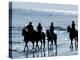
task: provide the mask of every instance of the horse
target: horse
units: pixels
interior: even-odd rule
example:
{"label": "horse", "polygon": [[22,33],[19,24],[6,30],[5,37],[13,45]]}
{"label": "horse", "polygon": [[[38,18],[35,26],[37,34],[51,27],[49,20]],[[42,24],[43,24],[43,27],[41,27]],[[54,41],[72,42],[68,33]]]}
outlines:
{"label": "horse", "polygon": [[71,43],[70,48],[72,52],[73,50],[73,40],[75,40],[75,49],[79,48],[78,47],[78,30],[75,29],[73,32],[73,30],[69,25],[67,28],[67,32],[69,32],[69,36]]}
{"label": "horse", "polygon": [[24,48],[23,52],[25,52],[26,45],[27,47],[27,52],[28,50],[28,45],[27,45],[29,41],[31,41],[33,45],[33,50],[34,48],[34,44],[36,41],[36,48],[37,46],[39,51],[38,41],[40,41],[41,43],[41,48],[42,46],[42,42],[44,44],[44,49],[45,47],[45,33],[43,31],[41,34],[35,30],[34,30],[31,32],[27,32],[24,27],[22,30],[22,36],[24,36],[25,47]]}
{"label": "horse", "polygon": [[52,46],[52,50],[53,48],[53,40],[56,48],[54,49],[56,49],[56,53],[55,53],[57,56],[57,34],[55,33],[51,33],[50,30],[46,30],[46,32],[48,43],[48,50],[49,48],[49,42],[51,42]]}

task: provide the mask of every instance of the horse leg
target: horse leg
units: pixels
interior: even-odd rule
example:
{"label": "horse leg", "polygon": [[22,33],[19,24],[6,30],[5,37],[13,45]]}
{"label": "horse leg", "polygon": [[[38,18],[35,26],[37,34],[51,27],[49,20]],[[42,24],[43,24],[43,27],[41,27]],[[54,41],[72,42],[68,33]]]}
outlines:
{"label": "horse leg", "polygon": [[55,47],[56,51],[55,55],[57,55],[57,38],[54,43],[55,43]]}
{"label": "horse leg", "polygon": [[[39,46],[37,41],[38,52],[39,52]],[[41,43],[41,45],[42,45],[42,44]]]}
{"label": "horse leg", "polygon": [[42,48],[42,40],[41,42],[41,50]]}
{"label": "horse leg", "polygon": [[34,42],[32,42],[33,44],[33,50],[34,48]]}
{"label": "horse leg", "polygon": [[38,58],[39,56],[39,45],[37,43],[38,49]]}
{"label": "horse leg", "polygon": [[[45,37],[43,37],[42,42],[44,46],[43,47],[44,57],[45,55]],[[41,54],[41,56],[42,56],[42,55]]]}
{"label": "horse leg", "polygon": [[[25,51],[27,44],[27,42],[24,47],[23,53],[24,51],[25,53]],[[27,49],[28,49],[28,48],[27,47]]]}
{"label": "horse leg", "polygon": [[75,39],[75,51],[76,49],[76,37]]}
{"label": "horse leg", "polygon": [[42,56],[42,40],[41,43],[41,48],[40,46],[41,50],[41,58]]}
{"label": "horse leg", "polygon": [[32,42],[33,46],[33,57],[35,57],[34,45],[34,42]]}
{"label": "horse leg", "polygon": [[48,42],[48,50],[49,48],[49,40]]}
{"label": "horse leg", "polygon": [[70,48],[72,52],[73,50],[73,39],[71,39],[71,43]]}
{"label": "horse leg", "polygon": [[49,55],[49,39],[48,41],[48,57]]}
{"label": "horse leg", "polygon": [[55,55],[57,55],[57,43],[56,46],[56,51]]}
{"label": "horse leg", "polygon": [[76,37],[75,39],[75,50],[77,50],[78,46],[78,41]]}
{"label": "horse leg", "polygon": [[44,41],[42,41],[44,46],[43,46],[44,58],[45,56],[45,39],[42,40]]}
{"label": "horse leg", "polygon": [[53,39],[51,42],[52,46],[52,51],[53,49]]}
{"label": "horse leg", "polygon": [[[38,47],[38,50],[35,51],[39,52],[39,51],[38,41],[36,41],[36,50]],[[37,53],[37,58],[39,55],[39,53]]]}
{"label": "horse leg", "polygon": [[76,40],[77,40],[77,49],[78,47],[78,36]]}
{"label": "horse leg", "polygon": [[43,50],[45,50],[45,41],[43,41],[44,46]]}
{"label": "horse leg", "polygon": [[37,41],[36,44],[36,48],[37,50],[38,43]]}
{"label": "horse leg", "polygon": [[45,50],[45,36],[44,34],[43,41],[44,46],[43,50]]}
{"label": "horse leg", "polygon": [[23,52],[25,52],[25,47],[26,49],[27,44],[25,44]]}

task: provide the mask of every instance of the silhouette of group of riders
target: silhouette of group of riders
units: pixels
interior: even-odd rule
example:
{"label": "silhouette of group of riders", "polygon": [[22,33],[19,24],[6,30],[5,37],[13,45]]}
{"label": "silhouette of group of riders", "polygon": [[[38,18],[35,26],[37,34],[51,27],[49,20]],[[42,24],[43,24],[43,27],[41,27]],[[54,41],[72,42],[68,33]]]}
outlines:
{"label": "silhouette of group of riders", "polygon": [[[56,48],[56,55],[57,53],[57,35],[58,34],[54,33],[54,26],[52,21],[50,27],[47,31],[46,29],[46,35],[43,31],[42,33],[43,26],[42,28],[41,23],[38,23],[37,30],[38,31],[35,30],[32,24],[32,22],[28,22],[30,23],[25,27],[22,29],[22,35],[24,36],[24,40],[26,44],[25,43],[24,52],[27,45],[27,49],[28,51],[28,47],[27,43],[30,41],[31,41],[33,45],[33,50],[34,48],[34,44],[36,41],[36,48],[37,46],[39,50],[38,41],[42,42],[41,43],[41,47],[43,42],[44,47],[45,49],[45,36],[47,36],[48,44],[49,47],[49,42],[50,40],[53,46],[53,41],[54,41]],[[67,27],[67,32],[69,32],[69,37],[71,41],[71,45],[70,48],[73,49],[73,39],[76,39],[74,40],[77,41],[76,43],[75,41],[75,43],[76,47],[78,44],[78,31],[75,29],[75,23],[76,22],[72,21],[72,25]]]}

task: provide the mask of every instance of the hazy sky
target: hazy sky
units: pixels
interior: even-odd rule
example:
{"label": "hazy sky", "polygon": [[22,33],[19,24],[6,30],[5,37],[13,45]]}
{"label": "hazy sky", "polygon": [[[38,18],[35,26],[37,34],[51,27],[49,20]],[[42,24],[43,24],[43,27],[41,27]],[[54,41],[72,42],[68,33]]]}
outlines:
{"label": "hazy sky", "polygon": [[[13,10],[15,7],[16,9],[26,9],[26,10],[40,10],[40,11],[44,11],[44,10],[53,11],[56,12],[57,11],[57,12],[63,12],[63,13],[67,13],[65,15],[67,14],[68,15],[68,14],[71,14],[71,15],[69,16],[70,19],[69,20],[65,20],[69,18],[60,17],[60,19],[56,18],[56,17],[59,17],[59,16],[56,16],[55,19],[56,21],[55,21],[55,25],[57,25],[57,23],[56,22],[58,22],[58,25],[64,26],[64,25],[66,26],[66,25],[71,24],[72,20],[74,20],[77,21],[77,12],[78,12],[78,6],[77,5],[50,4],[50,3],[30,3],[30,2],[14,2],[12,4]],[[21,15],[21,17],[24,17],[25,18],[24,21],[26,22],[27,18],[26,18],[23,16]],[[15,19],[13,20],[14,21],[14,25],[18,24],[18,22],[16,22],[16,24],[15,24],[15,21],[14,20],[17,20]],[[70,17],[71,15],[75,15],[76,17]],[[22,18],[22,20],[21,20],[23,23],[24,25],[23,18]],[[30,21],[32,21],[32,16],[31,18]],[[54,21],[53,19],[51,21]],[[64,21],[64,23],[61,22]],[[37,18],[36,19],[35,18],[33,20],[35,19],[36,20]],[[20,19],[20,17],[18,17]],[[40,22],[41,22],[41,19]],[[61,23],[59,24],[59,23]],[[66,25],[65,24],[66,23]],[[69,23],[67,24],[67,23]],[[23,11],[24,11],[24,10]],[[73,14],[72,14],[73,13]],[[62,18],[62,19],[61,18]],[[63,19],[64,18],[64,19]],[[19,20],[20,21],[20,20]],[[44,20],[45,21],[45,20]],[[26,23],[25,23],[26,24]]]}
{"label": "hazy sky", "polygon": [[57,4],[53,4],[47,3],[49,4],[45,3],[33,3],[27,2],[29,3],[25,2],[13,2],[12,5],[13,3],[12,7],[14,8],[27,9],[32,9],[45,10],[58,10],[71,11],[77,11],[78,10],[78,6],[74,5],[69,5]]}

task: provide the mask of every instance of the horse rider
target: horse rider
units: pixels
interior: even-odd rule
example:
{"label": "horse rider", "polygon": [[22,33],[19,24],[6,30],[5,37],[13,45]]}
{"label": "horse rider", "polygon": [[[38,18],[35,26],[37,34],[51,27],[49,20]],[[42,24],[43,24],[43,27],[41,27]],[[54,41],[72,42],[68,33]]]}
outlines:
{"label": "horse rider", "polygon": [[37,31],[41,33],[42,31],[42,27],[40,22],[37,27]]}
{"label": "horse rider", "polygon": [[38,23],[37,30],[40,36],[42,35],[42,28],[41,23]]}
{"label": "horse rider", "polygon": [[71,33],[73,36],[74,38],[75,32],[76,29],[75,28],[75,23],[76,22],[72,21],[71,29],[72,33]]}
{"label": "horse rider", "polygon": [[54,33],[54,29],[53,22],[52,21],[50,27],[50,31],[53,35]]}
{"label": "horse rider", "polygon": [[28,32],[33,32],[33,27],[32,22],[29,22],[29,23],[26,27],[27,30],[28,28]]}
{"label": "horse rider", "polygon": [[74,32],[75,30],[75,23],[76,22],[72,21],[72,28]]}

